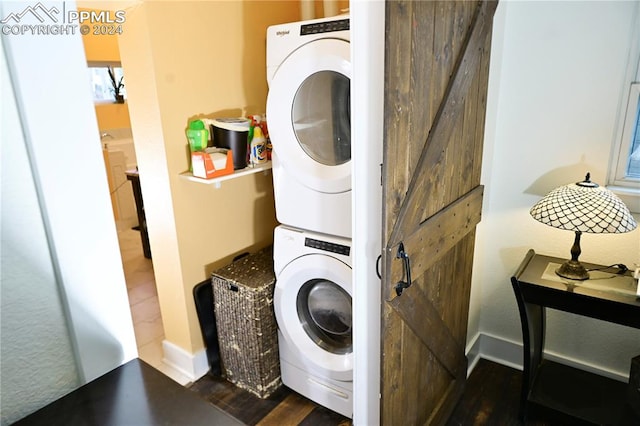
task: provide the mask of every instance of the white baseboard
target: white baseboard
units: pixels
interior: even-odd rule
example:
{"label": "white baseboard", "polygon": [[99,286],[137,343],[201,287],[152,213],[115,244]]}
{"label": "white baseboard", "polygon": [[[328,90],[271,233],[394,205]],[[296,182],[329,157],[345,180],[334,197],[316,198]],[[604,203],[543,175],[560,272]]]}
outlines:
{"label": "white baseboard", "polygon": [[187,377],[193,382],[204,376],[209,370],[208,360],[206,354],[206,350],[204,349],[194,354],[188,352],[176,345],[164,339],[162,343],[164,356],[163,362]]}
{"label": "white baseboard", "polygon": [[[482,333],[478,333],[467,346],[466,351],[469,362],[467,377],[471,374],[480,358],[486,359],[519,370],[523,370],[523,348],[522,343],[511,341],[503,338]],[[627,382],[629,377],[627,372],[626,374],[596,366],[549,351],[545,351],[544,355],[546,359],[557,362],[623,382]]]}
{"label": "white baseboard", "polygon": [[465,352],[468,360],[467,377],[469,376],[477,364],[481,357],[480,354],[480,340],[481,334],[477,333],[471,340],[467,345]]}
{"label": "white baseboard", "polygon": [[[468,359],[468,365],[467,378],[471,373],[480,359],[485,359],[519,370],[523,369],[523,348],[522,343],[512,341],[499,337],[483,333],[477,333],[466,348],[466,355]],[[162,361],[193,381],[197,380],[207,374],[209,367],[205,348],[195,354],[191,354],[165,339],[163,345],[164,357]],[[557,362],[623,382],[628,382],[628,373],[626,374],[606,369],[599,366],[589,364],[549,351],[545,351],[545,358]]]}

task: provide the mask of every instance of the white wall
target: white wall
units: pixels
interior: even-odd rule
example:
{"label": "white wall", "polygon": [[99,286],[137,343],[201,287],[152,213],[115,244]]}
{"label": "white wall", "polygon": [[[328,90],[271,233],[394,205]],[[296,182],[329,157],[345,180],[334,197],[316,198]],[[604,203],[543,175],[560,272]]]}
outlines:
{"label": "white wall", "polygon": [[[14,101],[3,49],[0,43],[1,77],[3,90],[1,164],[2,176],[1,231],[1,301],[0,390],[2,397],[2,425],[11,423],[52,400],[74,389],[80,382],[76,366],[73,344],[67,328],[65,310],[58,289],[37,195],[16,105]],[[42,369],[46,369],[47,374],[42,374]]]}
{"label": "white wall", "polygon": [[[582,180],[587,172],[591,172],[592,180],[604,185],[607,174],[609,155],[617,124],[617,118],[637,2],[501,2],[495,18],[489,89],[482,180],[486,186],[483,219],[478,228],[469,336],[472,340],[476,331],[521,345],[521,327],[510,279],[529,247],[539,253],[566,258],[574,237],[572,233],[551,228],[537,222],[528,215],[530,207],[554,187]],[[630,359],[640,353],[640,330],[548,310],[546,350],[562,358],[607,371],[618,377],[628,375]],[[640,230],[620,235],[583,235],[581,260],[602,264],[624,263],[630,266],[640,262]]]}

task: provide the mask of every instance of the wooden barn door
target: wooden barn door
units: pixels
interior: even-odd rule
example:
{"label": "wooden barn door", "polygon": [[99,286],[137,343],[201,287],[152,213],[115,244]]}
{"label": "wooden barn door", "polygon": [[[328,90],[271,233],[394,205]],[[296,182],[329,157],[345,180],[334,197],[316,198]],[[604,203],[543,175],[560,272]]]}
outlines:
{"label": "wooden barn door", "polygon": [[465,346],[476,223],[480,221],[483,191],[480,179],[492,22],[497,2],[443,1],[388,1],[386,7],[385,87],[383,190],[383,268],[381,374],[381,425],[441,424],[447,419],[463,391],[467,369]]}

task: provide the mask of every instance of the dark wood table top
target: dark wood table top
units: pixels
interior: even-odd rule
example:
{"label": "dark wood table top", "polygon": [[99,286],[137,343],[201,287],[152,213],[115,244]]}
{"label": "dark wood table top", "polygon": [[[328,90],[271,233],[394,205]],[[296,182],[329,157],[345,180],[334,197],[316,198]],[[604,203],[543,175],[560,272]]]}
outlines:
{"label": "dark wood table top", "polygon": [[111,425],[115,426],[178,425],[199,425],[240,426],[244,424],[201,398],[195,393],[173,381],[160,372],[139,359],[135,359],[81,387],[17,422],[16,425]]}
{"label": "dark wood table top", "polygon": [[[565,260],[558,258],[537,254],[531,251],[527,255],[528,264],[523,264],[514,278],[518,281],[525,302],[535,303],[548,307],[587,316],[637,328],[640,328],[640,300],[636,294],[637,286],[630,270],[618,275],[616,269],[596,270],[590,272],[590,279],[583,281],[569,280],[556,275],[555,270]],[[604,266],[582,262],[587,269],[599,269]]]}

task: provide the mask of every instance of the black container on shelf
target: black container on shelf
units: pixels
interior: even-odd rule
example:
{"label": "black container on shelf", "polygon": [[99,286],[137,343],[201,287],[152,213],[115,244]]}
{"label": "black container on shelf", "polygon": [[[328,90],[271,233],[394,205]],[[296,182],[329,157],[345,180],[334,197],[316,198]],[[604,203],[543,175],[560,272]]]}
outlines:
{"label": "black container on shelf", "polygon": [[211,131],[214,147],[227,148],[232,150],[233,162],[235,171],[247,167],[248,147],[249,120],[242,118],[218,118],[213,120],[211,126]]}

